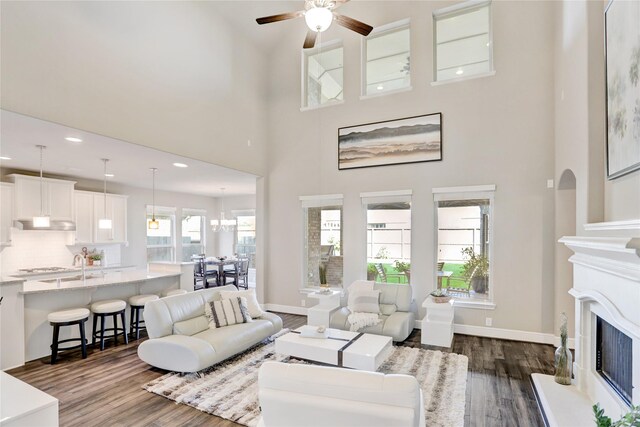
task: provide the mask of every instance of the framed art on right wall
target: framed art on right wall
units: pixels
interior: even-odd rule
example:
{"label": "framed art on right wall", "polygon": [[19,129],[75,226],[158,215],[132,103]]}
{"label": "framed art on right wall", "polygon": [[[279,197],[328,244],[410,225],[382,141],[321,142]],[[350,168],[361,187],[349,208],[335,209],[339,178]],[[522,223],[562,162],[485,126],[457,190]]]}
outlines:
{"label": "framed art on right wall", "polygon": [[611,0],[605,11],[607,120],[607,174],[609,179],[614,179],[640,169],[640,2],[634,1]]}

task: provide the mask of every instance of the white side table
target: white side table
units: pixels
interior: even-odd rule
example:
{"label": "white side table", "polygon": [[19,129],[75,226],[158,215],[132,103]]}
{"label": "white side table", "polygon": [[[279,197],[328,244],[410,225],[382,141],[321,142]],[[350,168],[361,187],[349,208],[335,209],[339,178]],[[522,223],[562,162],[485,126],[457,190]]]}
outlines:
{"label": "white side table", "polygon": [[340,307],[340,297],[343,291],[333,290],[329,293],[323,294],[318,292],[314,292],[307,295],[310,298],[314,298],[319,300],[318,304],[308,309],[307,314],[307,324],[315,326],[324,326],[329,327],[330,317],[333,311]]}
{"label": "white side table", "polygon": [[426,310],[426,315],[422,321],[421,338],[421,344],[445,347],[450,347],[453,339],[453,324],[454,314],[453,299],[446,303],[435,303],[429,295],[422,305]]}

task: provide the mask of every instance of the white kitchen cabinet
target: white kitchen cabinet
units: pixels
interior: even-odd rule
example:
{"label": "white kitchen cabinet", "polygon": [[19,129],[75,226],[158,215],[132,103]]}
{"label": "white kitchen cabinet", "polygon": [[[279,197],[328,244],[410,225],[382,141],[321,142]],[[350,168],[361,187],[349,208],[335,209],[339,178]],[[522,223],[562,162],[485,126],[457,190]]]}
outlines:
{"label": "white kitchen cabinet", "polygon": [[74,218],[74,181],[67,181],[48,178],[42,178],[42,202],[41,199],[41,185],[40,178],[31,176],[13,174],[8,176],[14,184],[14,211],[15,219],[20,220],[28,220],[34,217],[42,214],[49,215],[52,220],[67,220],[72,221]]}
{"label": "white kitchen cabinet", "polygon": [[94,229],[97,226],[94,223],[94,197],[95,193],[82,191],[75,191],[75,217],[74,221],[76,225],[76,231],[75,240],[76,244],[93,243]]}
{"label": "white kitchen cabinet", "polygon": [[98,220],[105,217],[105,210],[104,197],[101,193],[96,193],[93,200],[94,220],[94,238],[93,243],[127,243],[127,196],[110,194],[107,194],[106,201],[106,218],[112,221],[112,229],[98,229]]}
{"label": "white kitchen cabinet", "polygon": [[11,245],[11,230],[13,219],[13,185],[6,183],[0,183],[0,245]]}
{"label": "white kitchen cabinet", "polygon": [[99,220],[105,217],[104,200],[104,194],[96,192],[75,191],[75,212],[76,236],[75,240],[76,244],[94,244],[127,243],[127,196],[111,194],[106,194],[106,218],[112,220],[112,229],[99,229],[98,224]]}

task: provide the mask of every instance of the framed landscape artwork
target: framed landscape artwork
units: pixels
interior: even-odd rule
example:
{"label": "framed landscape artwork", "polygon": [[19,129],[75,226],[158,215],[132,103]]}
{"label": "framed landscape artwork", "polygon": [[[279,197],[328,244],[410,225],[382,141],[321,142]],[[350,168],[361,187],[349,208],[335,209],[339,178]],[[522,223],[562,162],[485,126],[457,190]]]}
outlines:
{"label": "framed landscape artwork", "polygon": [[640,169],[640,1],[629,1],[611,0],[605,12],[606,57],[607,123],[607,172],[610,180]]}
{"label": "framed landscape artwork", "polygon": [[340,170],[357,168],[442,160],[442,140],[441,113],[432,114],[341,128],[338,131],[338,166]]}

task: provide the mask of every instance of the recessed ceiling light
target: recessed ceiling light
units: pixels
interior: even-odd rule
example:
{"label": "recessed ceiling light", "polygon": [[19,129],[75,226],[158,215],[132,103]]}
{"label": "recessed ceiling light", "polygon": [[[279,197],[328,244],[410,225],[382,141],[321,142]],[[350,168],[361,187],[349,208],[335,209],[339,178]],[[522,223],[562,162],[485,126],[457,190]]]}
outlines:
{"label": "recessed ceiling light", "polygon": [[181,168],[186,168],[189,166],[183,163],[173,163],[173,166]]}
{"label": "recessed ceiling light", "polygon": [[65,141],[66,140],[70,142],[74,142],[78,143],[84,141],[80,138],[74,137],[65,137]]}
{"label": "recessed ceiling light", "polygon": [[0,156],[0,160],[11,160],[11,158],[9,157],[4,156]]}
{"label": "recessed ceiling light", "polygon": [[379,85],[378,87],[377,85],[377,90],[382,90],[385,88],[381,85]]}
{"label": "recessed ceiling light", "polygon": [[462,69],[458,69],[456,72],[457,75],[462,75],[464,71]]}
{"label": "recessed ceiling light", "polygon": [[115,176],[114,174],[110,173],[105,173],[104,175],[105,177],[109,177],[110,178]]}

